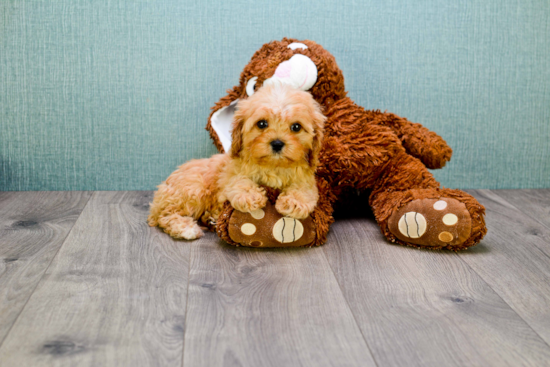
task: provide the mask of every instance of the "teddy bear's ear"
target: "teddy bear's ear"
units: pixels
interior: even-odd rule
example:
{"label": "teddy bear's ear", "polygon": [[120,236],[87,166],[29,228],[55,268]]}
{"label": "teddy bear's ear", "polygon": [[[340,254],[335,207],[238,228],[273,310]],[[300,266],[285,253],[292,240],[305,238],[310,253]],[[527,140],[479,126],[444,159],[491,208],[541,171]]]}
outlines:
{"label": "teddy bear's ear", "polygon": [[235,113],[236,105],[242,93],[242,87],[238,85],[227,91],[227,95],[219,100],[212,109],[212,113],[210,114],[206,128],[210,133],[210,135],[218,149],[221,153],[231,151],[231,146],[232,134],[231,134],[233,119]]}

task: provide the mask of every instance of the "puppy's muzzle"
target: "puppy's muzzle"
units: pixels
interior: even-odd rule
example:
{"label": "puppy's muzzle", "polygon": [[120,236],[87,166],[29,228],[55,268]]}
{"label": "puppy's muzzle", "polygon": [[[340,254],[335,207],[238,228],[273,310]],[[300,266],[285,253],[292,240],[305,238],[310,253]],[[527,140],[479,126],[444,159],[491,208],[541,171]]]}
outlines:
{"label": "puppy's muzzle", "polygon": [[275,140],[270,143],[273,151],[276,153],[280,153],[283,148],[285,144],[285,143],[278,139],[276,140]]}

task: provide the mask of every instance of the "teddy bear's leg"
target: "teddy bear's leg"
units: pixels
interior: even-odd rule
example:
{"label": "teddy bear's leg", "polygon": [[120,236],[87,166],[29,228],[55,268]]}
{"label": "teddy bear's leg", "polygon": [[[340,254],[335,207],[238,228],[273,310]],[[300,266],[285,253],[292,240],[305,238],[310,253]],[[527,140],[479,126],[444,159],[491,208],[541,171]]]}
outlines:
{"label": "teddy bear's leg", "polygon": [[454,250],[464,249],[477,244],[486,233],[485,223],[483,217],[485,208],[470,195],[460,190],[443,189],[426,168],[418,159],[403,153],[390,162],[378,180],[370,198],[370,203],[383,233],[390,241],[410,246],[437,249],[444,248]]}
{"label": "teddy bear's leg", "polygon": [[337,197],[334,191],[328,182],[322,178],[317,178],[317,184],[319,195],[319,199],[314,211],[312,212],[310,216],[313,220],[316,235],[315,240],[311,245],[314,246],[319,246],[325,243],[328,235],[330,225],[335,221],[332,215],[334,210],[333,206],[337,199]]}
{"label": "teddy bear's leg", "polygon": [[319,194],[319,199],[314,211],[305,219],[298,219],[285,217],[276,211],[275,206],[279,192],[270,188],[266,188],[268,199],[267,205],[262,209],[249,213],[241,212],[235,209],[227,202],[217,221],[216,230],[220,238],[231,244],[255,247],[285,247],[308,246],[318,246],[325,243],[330,224],[334,221],[332,215],[333,209],[332,204],[336,198],[327,182],[321,179],[317,183]]}

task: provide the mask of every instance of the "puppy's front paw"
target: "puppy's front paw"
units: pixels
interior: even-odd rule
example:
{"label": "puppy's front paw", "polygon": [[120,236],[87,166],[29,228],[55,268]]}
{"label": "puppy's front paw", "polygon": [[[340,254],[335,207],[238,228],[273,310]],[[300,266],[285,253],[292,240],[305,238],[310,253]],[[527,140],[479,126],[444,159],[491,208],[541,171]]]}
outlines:
{"label": "puppy's front paw", "polygon": [[301,200],[294,195],[290,194],[281,194],[277,200],[275,207],[278,212],[282,215],[298,219],[305,219],[314,210],[316,203],[311,201]]}
{"label": "puppy's front paw", "polygon": [[264,189],[260,188],[255,189],[251,189],[247,191],[243,191],[235,195],[230,202],[233,208],[242,212],[251,212],[262,208],[266,206],[267,202],[267,197]]}

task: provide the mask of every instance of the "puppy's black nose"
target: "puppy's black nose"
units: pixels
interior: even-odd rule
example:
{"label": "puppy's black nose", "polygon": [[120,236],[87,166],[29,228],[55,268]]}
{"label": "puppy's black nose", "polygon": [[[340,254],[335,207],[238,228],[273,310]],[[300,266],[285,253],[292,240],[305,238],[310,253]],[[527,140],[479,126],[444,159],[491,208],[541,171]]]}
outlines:
{"label": "puppy's black nose", "polygon": [[277,153],[281,151],[285,144],[285,143],[278,139],[276,140],[275,140],[270,143],[272,147],[273,151]]}

